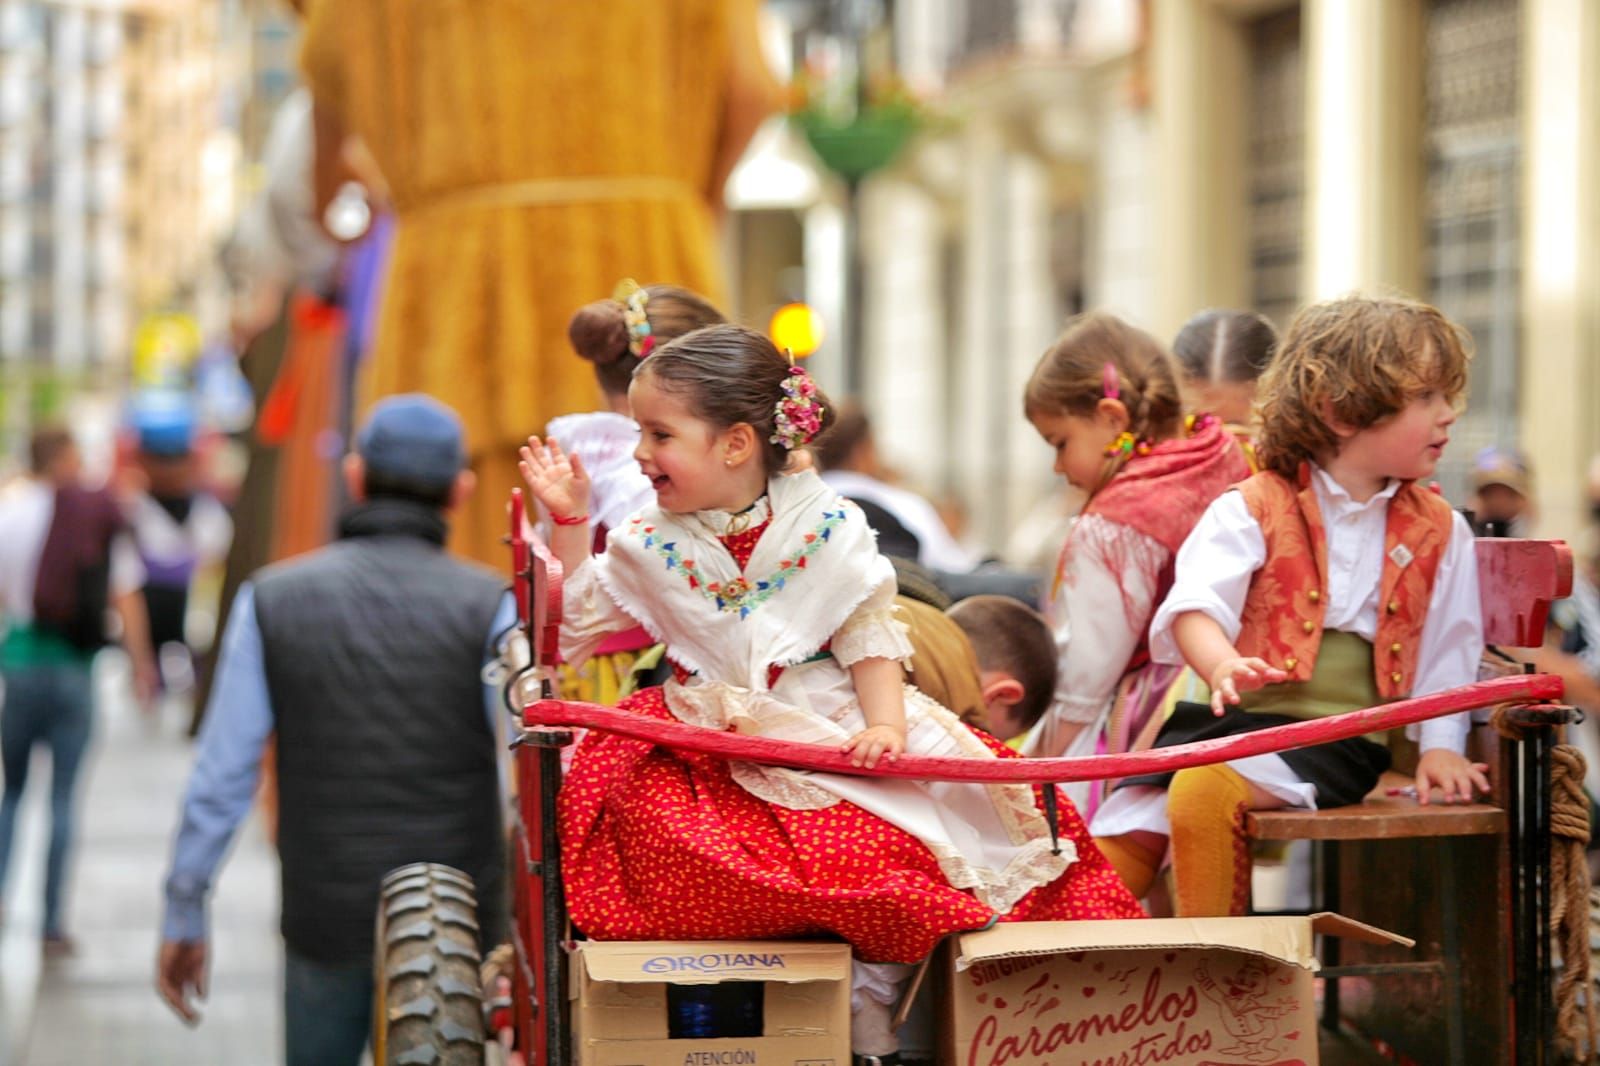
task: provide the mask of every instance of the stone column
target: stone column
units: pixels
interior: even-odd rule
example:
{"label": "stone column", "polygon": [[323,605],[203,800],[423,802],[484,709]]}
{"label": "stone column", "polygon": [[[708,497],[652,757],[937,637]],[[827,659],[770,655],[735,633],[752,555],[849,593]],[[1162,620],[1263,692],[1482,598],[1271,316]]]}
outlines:
{"label": "stone column", "polygon": [[1600,70],[1600,6],[1586,0],[1527,0],[1523,7],[1523,127],[1521,303],[1522,307],[1520,417],[1522,443],[1534,466],[1538,533],[1580,542],[1587,522],[1582,499],[1586,467],[1600,446],[1600,211]]}
{"label": "stone column", "polygon": [[1223,6],[1206,0],[1158,0],[1151,8],[1152,103],[1158,195],[1155,218],[1156,334],[1167,343],[1192,313],[1211,306],[1242,307],[1249,303],[1246,95],[1249,59],[1244,24]]}
{"label": "stone column", "polygon": [[1418,296],[1424,288],[1422,260],[1423,125],[1422,6],[1419,0],[1306,0],[1303,7],[1303,44],[1306,61],[1306,252],[1302,277],[1304,300],[1313,301],[1356,291],[1396,291]]}

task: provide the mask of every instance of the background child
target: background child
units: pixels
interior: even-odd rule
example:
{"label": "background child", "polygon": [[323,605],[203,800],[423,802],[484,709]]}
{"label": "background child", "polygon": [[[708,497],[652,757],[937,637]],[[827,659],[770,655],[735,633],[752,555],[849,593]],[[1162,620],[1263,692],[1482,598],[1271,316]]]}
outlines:
{"label": "background child", "polygon": [[1033,727],[1051,703],[1056,685],[1055,641],[1049,625],[1041,614],[1012,598],[993,595],[980,595],[961,600],[946,610],[947,617],[963,630],[975,651],[988,728],[992,735],[1009,743]]}
{"label": "background child", "polygon": [[1277,332],[1268,320],[1255,312],[1212,309],[1196,314],[1184,324],[1173,342],[1173,353],[1179,365],[1186,408],[1193,412],[1208,412],[1219,418],[1238,439],[1253,472],[1260,468],[1254,453],[1254,407],[1258,379],[1267,367],[1278,344]]}
{"label": "background child", "polygon": [[[1025,389],[1025,415],[1056,453],[1055,470],[1090,497],[1064,544],[1045,614],[1055,629],[1058,669],[1055,699],[1022,748],[1024,754],[1046,756],[1091,754],[1106,736],[1114,699],[1121,698],[1109,746],[1118,751],[1160,701],[1178,668],[1150,662],[1145,639],[1149,621],[1170,586],[1173,557],[1202,511],[1227,486],[1249,474],[1239,450],[1216,418],[1184,419],[1173,364],[1151,336],[1107,314],[1090,314],[1076,319],[1040,361]],[[1093,790],[1084,785],[1067,787],[1076,802],[1093,804]]]}
{"label": "background child", "polygon": [[[627,390],[636,369],[655,347],[701,327],[725,322],[724,316],[705,299],[685,289],[666,285],[641,286],[625,279],[611,299],[592,302],[573,315],[567,334],[578,356],[592,364],[607,410],[564,415],[549,422],[545,435],[558,441],[582,463],[590,478],[590,531],[597,549],[603,549],[606,534],[654,499],[654,492],[634,457],[640,430],[628,414]],[[579,669],[562,667],[559,692],[563,697],[611,705],[634,689],[639,671],[646,671],[655,657],[644,653],[657,642],[638,627],[614,636]]]}
{"label": "background child", "polygon": [[[1162,729],[1157,746],[1228,735],[1472,683],[1483,646],[1473,536],[1466,523],[1437,494],[1415,483],[1432,474],[1446,444],[1466,378],[1467,351],[1461,331],[1431,307],[1405,301],[1351,298],[1309,307],[1297,315],[1262,383],[1261,454],[1267,468],[1212,504],[1178,555],[1176,584],[1151,625],[1151,654],[1161,662],[1187,661],[1211,687],[1211,705],[1181,704]],[[1360,801],[1391,763],[1387,747],[1372,739],[1356,739],[1131,780],[1110,797],[1094,823],[1109,855],[1137,896],[1150,886],[1170,839],[1179,915],[1241,914],[1248,901],[1250,863],[1239,827],[1244,809],[1335,806]],[[1481,766],[1462,757],[1468,716],[1458,715],[1421,724],[1417,787],[1423,802],[1433,786],[1454,802],[1488,786]]]}
{"label": "background child", "polygon": [[[532,440],[521,456],[528,486],[556,521],[553,548],[568,568],[562,654],[579,662],[611,632],[641,623],[664,641],[677,670],[665,687],[641,690],[620,704],[635,713],[838,747],[868,768],[903,751],[992,758],[1004,750],[962,726],[952,713],[903,683],[902,664],[912,650],[893,614],[894,574],[861,515],[808,469],[792,474],[792,454],[827,424],[829,405],[802,369],[791,366],[763,335],[736,326],[713,326],[652,352],[635,373],[628,399],[642,435],[636,455],[656,494],[656,504],[610,533],[605,554],[589,554],[589,478],[556,444]],[[873,964],[917,962],[944,934],[1006,918],[1126,917],[1141,913],[1065,805],[1061,854],[1054,854],[1034,790],[809,773],[677,753],[638,741],[591,732],[579,748],[561,794],[563,869],[573,922],[595,939],[738,939],[837,933]],[[854,1050],[875,1056],[895,1051],[887,1017],[902,973],[869,966],[856,972]]]}

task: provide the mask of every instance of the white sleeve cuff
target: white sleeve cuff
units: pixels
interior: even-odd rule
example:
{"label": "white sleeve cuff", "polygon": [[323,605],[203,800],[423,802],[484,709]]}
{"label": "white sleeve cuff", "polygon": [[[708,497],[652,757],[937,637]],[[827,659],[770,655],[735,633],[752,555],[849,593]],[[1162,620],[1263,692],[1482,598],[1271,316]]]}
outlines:
{"label": "white sleeve cuff", "polygon": [[1470,712],[1461,712],[1407,726],[1406,733],[1408,738],[1416,741],[1421,752],[1436,748],[1445,748],[1457,754],[1463,754],[1470,725]]}

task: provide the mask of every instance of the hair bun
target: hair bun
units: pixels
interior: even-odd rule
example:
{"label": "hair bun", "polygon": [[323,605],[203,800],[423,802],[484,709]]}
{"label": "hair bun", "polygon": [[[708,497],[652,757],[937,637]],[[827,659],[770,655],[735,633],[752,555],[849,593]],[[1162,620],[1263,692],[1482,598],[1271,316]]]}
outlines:
{"label": "hair bun", "polygon": [[574,315],[568,327],[569,340],[579,356],[599,366],[609,365],[629,354],[629,335],[622,304],[612,298],[593,302],[581,308]]}

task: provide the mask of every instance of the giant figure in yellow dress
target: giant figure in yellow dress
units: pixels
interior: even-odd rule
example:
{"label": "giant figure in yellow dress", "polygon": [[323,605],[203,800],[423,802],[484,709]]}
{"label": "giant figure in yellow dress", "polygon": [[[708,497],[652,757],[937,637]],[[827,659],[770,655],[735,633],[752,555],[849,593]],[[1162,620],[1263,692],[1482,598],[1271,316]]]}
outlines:
{"label": "giant figure in yellow dress", "polygon": [[570,355],[564,331],[573,312],[625,276],[678,284],[720,301],[722,289],[714,237],[724,181],[776,94],[757,47],[756,0],[623,0],[590,4],[520,0],[315,0],[310,6],[301,60],[316,99],[321,195],[331,197],[337,151],[348,134],[359,138],[383,174],[398,224],[373,351],[363,372],[361,402],[398,392],[427,391],[462,413],[479,491],[454,522],[453,547],[493,565],[504,564],[505,500],[517,481],[516,446],[557,414],[593,409],[594,378]]}

